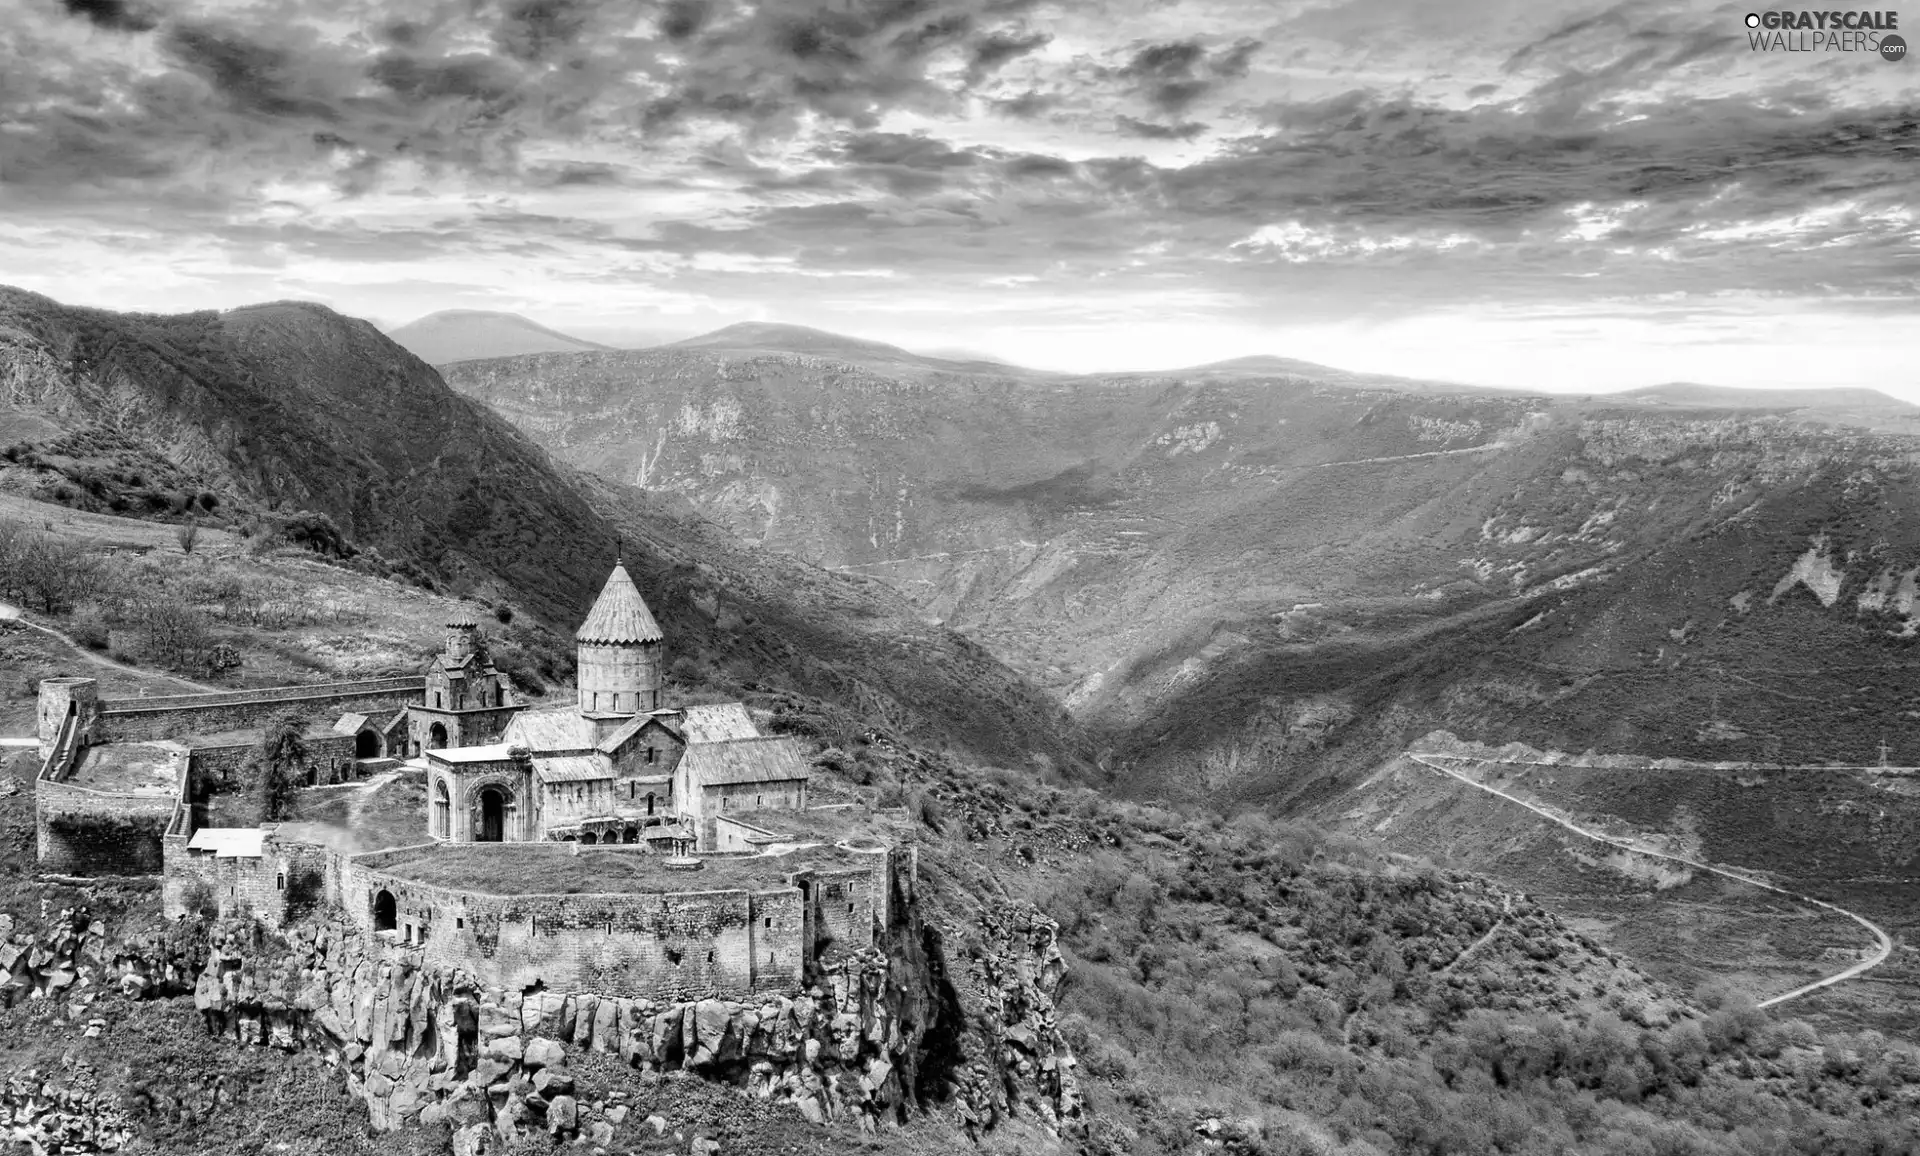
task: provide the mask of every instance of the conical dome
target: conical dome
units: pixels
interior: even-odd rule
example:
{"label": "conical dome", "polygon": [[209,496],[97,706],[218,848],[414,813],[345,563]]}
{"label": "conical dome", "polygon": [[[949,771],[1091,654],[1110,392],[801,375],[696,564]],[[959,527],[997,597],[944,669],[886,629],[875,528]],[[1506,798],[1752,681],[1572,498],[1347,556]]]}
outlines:
{"label": "conical dome", "polygon": [[622,564],[616,564],[588,616],[576,632],[576,642],[595,644],[630,644],[658,642],[663,638],[660,628]]}

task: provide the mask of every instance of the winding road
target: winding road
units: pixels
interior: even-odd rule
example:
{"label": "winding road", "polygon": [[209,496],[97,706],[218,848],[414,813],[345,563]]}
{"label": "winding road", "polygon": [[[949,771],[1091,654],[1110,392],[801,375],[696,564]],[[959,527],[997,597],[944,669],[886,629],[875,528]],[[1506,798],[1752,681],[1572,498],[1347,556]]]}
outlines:
{"label": "winding road", "polygon": [[1464,756],[1408,752],[1408,757],[1419,764],[1477,789],[1521,806],[1584,838],[1628,851],[1681,864],[1766,890],[1846,916],[1862,926],[1876,938],[1878,947],[1869,956],[1839,972],[1790,991],[1759,1002],[1757,1007],[1768,1008],[1797,999],[1863,974],[1885,962],[1892,953],[1893,939],[1884,929],[1859,914],[1830,903],[1781,888],[1744,873],[1646,847],[1635,841],[1588,830],[1545,808],[1469,777],[1459,771],[1432,761],[1438,759],[1472,762],[1494,761]]}

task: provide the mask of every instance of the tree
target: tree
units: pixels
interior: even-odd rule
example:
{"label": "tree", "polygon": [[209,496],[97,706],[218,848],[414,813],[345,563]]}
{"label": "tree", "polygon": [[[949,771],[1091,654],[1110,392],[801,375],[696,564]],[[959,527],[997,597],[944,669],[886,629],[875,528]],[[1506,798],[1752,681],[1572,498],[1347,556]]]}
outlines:
{"label": "tree", "polygon": [[293,801],[307,774],[309,755],[304,739],[305,722],[298,714],[289,712],[272,720],[264,730],[256,753],[262,822],[272,822],[284,819],[291,811]]}

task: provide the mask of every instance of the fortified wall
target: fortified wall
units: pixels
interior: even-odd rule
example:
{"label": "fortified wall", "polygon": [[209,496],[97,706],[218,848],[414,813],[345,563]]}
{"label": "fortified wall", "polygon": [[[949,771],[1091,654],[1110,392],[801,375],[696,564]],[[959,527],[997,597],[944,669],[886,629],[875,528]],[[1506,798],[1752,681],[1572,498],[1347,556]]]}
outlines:
{"label": "fortified wall", "polygon": [[95,680],[79,678],[46,679],[41,685],[38,709],[38,734],[42,759],[51,755],[63,722],[70,716],[76,721],[83,744],[149,741],[234,730],[258,729],[289,708],[310,708],[314,713],[395,710],[419,700],[426,684],[423,675],[293,686],[125,699],[99,699]]}
{"label": "fortified wall", "polygon": [[538,883],[540,870],[576,856],[618,857],[656,866],[659,874],[622,892],[497,894],[424,882],[409,873],[449,852],[440,843],[351,855],[269,830],[256,855],[226,856],[188,849],[188,824],[178,818],[165,843],[164,903],[170,918],[208,902],[223,916],[251,916],[272,927],[286,926],[326,903],[338,907],[368,940],[415,953],[432,965],[466,971],[482,984],[508,990],[590,991],[610,996],[676,999],[735,997],[795,991],[823,958],[872,948],[894,913],[896,888],[912,889],[911,853],[884,846],[868,850],[817,848],[785,855],[702,855],[676,861],[677,870],[643,847],[558,844],[497,845],[488,850],[506,861],[526,860],[509,871]]}

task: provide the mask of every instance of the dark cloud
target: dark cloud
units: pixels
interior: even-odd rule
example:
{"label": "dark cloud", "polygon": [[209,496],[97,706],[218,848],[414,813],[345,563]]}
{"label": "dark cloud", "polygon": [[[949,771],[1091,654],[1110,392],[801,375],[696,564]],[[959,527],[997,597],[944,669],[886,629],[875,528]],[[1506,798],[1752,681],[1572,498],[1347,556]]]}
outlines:
{"label": "dark cloud", "polygon": [[369,77],[395,94],[410,100],[429,100],[455,98],[494,102],[502,101],[515,94],[523,79],[512,67],[495,57],[477,54],[442,59],[424,58],[398,52],[389,52],[376,59],[367,70]]}
{"label": "dark cloud", "polygon": [[1190,121],[1167,124],[1150,123],[1130,116],[1122,115],[1116,118],[1116,126],[1121,135],[1136,138],[1156,140],[1175,140],[1190,141],[1205,133],[1209,127],[1202,122]]}
{"label": "dark cloud", "polygon": [[707,24],[711,14],[711,4],[706,0],[668,0],[662,12],[659,26],[662,34],[672,41],[684,41],[698,32]]}
{"label": "dark cloud", "polygon": [[207,22],[180,21],[163,32],[163,50],[187,70],[205,81],[237,111],[277,117],[296,117],[332,120],[336,111],[302,82],[307,75],[297,54],[285,48],[260,42],[233,28]]}
{"label": "dark cloud", "polygon": [[972,44],[969,72],[976,80],[994,71],[1010,61],[1033,52],[1048,44],[1053,39],[1050,34],[1034,31],[1019,33],[996,31],[987,34]]}
{"label": "dark cloud", "polygon": [[578,44],[589,27],[592,5],[583,0],[510,0],[493,32],[493,41],[498,48],[517,60],[528,62],[544,60]]}
{"label": "dark cloud", "polygon": [[86,19],[98,27],[127,32],[143,32],[152,30],[160,22],[157,13],[146,5],[125,0],[60,0],[68,14]]}
{"label": "dark cloud", "polygon": [[1173,116],[1183,112],[1224,81],[1246,76],[1253,56],[1262,45],[1256,40],[1242,39],[1225,48],[1210,52],[1198,38],[1141,46],[1115,74],[1159,111]]}

